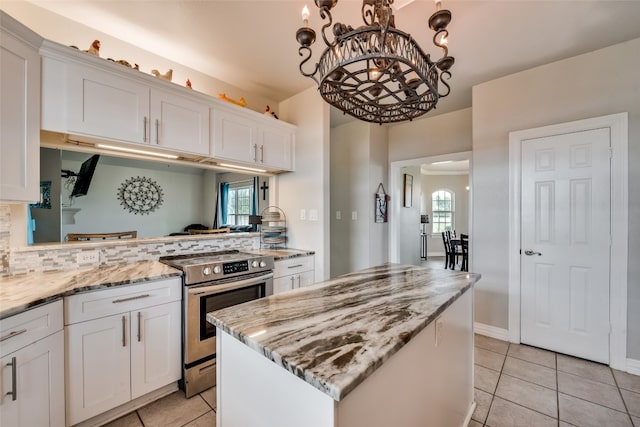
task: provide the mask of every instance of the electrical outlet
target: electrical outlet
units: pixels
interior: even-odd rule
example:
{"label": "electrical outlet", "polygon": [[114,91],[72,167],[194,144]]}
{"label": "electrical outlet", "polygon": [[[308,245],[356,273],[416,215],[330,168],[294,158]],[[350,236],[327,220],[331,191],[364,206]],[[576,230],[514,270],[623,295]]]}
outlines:
{"label": "electrical outlet", "polygon": [[99,251],[82,251],[77,254],[77,263],[84,265],[99,265]]}

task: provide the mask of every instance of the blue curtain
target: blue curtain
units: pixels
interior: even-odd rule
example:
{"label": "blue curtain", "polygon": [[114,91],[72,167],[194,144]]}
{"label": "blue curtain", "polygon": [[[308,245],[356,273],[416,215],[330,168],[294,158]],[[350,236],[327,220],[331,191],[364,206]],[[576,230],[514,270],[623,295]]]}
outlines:
{"label": "blue curtain", "polygon": [[[254,176],[253,179],[253,189],[252,200],[251,215],[257,215],[258,211],[258,206],[259,200],[258,196],[259,194],[259,176]],[[252,231],[257,231],[257,226],[255,223],[252,227]]]}
{"label": "blue curtain", "polygon": [[227,224],[227,206],[228,200],[229,184],[225,182],[221,183],[220,184],[219,196],[220,202],[220,218],[221,226]]}
{"label": "blue curtain", "polygon": [[255,176],[254,178],[253,176],[253,201],[252,206],[251,215],[257,215],[258,209],[258,205],[259,183],[259,176]]}

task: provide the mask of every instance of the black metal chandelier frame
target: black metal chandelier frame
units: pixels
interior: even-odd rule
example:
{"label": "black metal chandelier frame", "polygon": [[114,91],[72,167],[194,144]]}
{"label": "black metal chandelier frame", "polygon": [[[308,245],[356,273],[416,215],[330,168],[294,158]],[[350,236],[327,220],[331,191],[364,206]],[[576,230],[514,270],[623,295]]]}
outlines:
{"label": "black metal chandelier frame", "polygon": [[[410,35],[395,28],[391,6],[394,0],[363,0],[362,15],[365,25],[355,29],[339,22],[333,26],[333,41],[329,41],[325,32],[332,26],[331,9],[337,4],[337,0],[314,0],[322,19],[327,21],[322,28],[322,36],[327,47],[311,71],[304,71],[305,65],[312,57],[311,45],[315,42],[315,31],[306,25],[297,31],[296,38],[300,44],[299,53],[303,58],[299,66],[301,74],[314,80],[325,101],[357,119],[381,124],[412,120],[435,108],[439,98],[447,96],[451,90],[447,81],[451,76],[450,69],[455,59],[449,56],[446,41],[448,34],[446,27],[452,18],[449,10],[438,10],[429,18],[429,25],[434,32],[433,43],[443,50],[443,57],[434,62],[418,45]],[[447,89],[441,94],[438,88],[439,82]]]}

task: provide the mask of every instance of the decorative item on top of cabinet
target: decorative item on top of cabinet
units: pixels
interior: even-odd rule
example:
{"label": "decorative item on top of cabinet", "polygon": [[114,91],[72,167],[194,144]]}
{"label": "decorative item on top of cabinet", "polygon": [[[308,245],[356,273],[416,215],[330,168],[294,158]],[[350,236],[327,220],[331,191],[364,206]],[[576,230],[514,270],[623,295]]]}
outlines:
{"label": "decorative item on top of cabinet", "polygon": [[262,221],[261,230],[261,246],[268,248],[286,248],[286,216],[283,211],[283,210],[276,206],[269,206],[261,212]]}

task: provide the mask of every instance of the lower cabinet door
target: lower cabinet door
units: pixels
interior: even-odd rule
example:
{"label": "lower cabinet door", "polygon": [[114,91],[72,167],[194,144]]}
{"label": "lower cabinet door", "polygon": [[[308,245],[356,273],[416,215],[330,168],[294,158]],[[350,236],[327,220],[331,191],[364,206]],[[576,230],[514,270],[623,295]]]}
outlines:
{"label": "lower cabinet door", "polygon": [[0,425],[4,426],[25,427],[38,426],[63,427],[65,423],[64,382],[64,334],[62,330],[4,357],[0,362],[1,368]]}
{"label": "lower cabinet door", "polygon": [[133,399],[171,383],[181,378],[181,300],[170,303],[134,311],[130,313],[132,321],[131,328],[131,393]]}
{"label": "lower cabinet door", "polygon": [[285,276],[273,279],[273,290],[275,294],[292,290],[294,287],[295,280],[293,275]]}
{"label": "lower cabinet door", "polygon": [[130,313],[125,313],[66,326],[67,338],[66,369],[67,387],[67,425],[73,425],[127,402],[131,399],[130,386]]}
{"label": "lower cabinet door", "polygon": [[303,287],[311,285],[314,283],[314,270],[310,270],[310,271],[303,272],[298,275],[298,285],[299,287]]}

